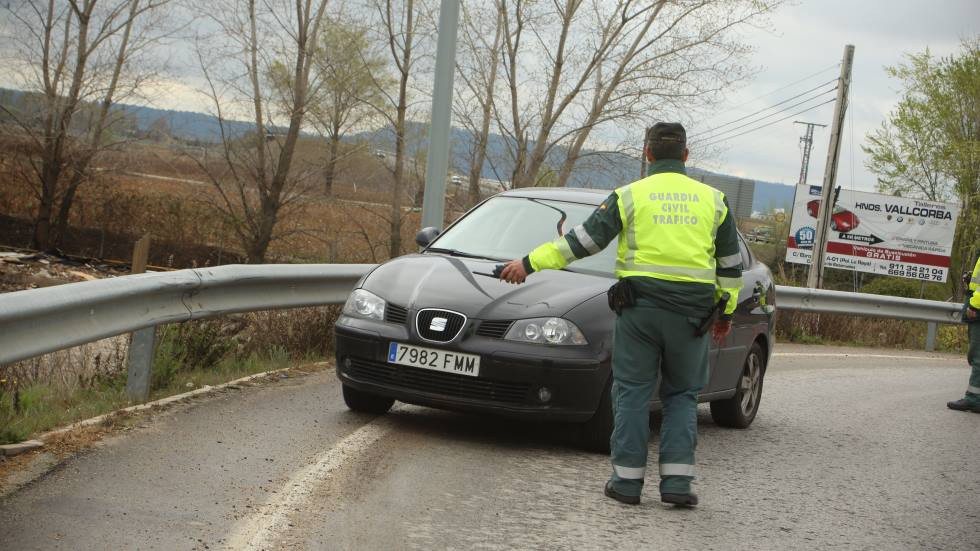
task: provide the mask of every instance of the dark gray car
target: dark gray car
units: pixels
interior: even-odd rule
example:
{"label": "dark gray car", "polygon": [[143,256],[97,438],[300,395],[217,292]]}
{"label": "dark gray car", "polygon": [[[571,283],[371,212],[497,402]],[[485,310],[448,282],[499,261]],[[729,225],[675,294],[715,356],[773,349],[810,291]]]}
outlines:
{"label": "dark gray car", "polygon": [[[390,260],[366,275],[358,284],[335,327],[337,368],[348,408],[383,414],[395,400],[439,408],[581,424],[584,443],[590,448],[607,452],[612,425],[610,398],[612,332],[615,316],[607,307],[606,291],[614,281],[615,243],[593,256],[573,262],[564,270],[533,273],[523,285],[513,286],[491,277],[496,265],[522,256],[541,243],[552,240],[585,220],[609,191],[535,188],[504,192],[481,203],[441,233],[427,228],[416,237],[425,250]],[[773,346],[774,290],[770,269],[756,260],[740,238],[745,283],[735,312],[733,330],[722,346],[710,350],[711,376],[699,399],[710,402],[712,416],[719,425],[741,428],[749,426],[758,412],[764,374]]]}

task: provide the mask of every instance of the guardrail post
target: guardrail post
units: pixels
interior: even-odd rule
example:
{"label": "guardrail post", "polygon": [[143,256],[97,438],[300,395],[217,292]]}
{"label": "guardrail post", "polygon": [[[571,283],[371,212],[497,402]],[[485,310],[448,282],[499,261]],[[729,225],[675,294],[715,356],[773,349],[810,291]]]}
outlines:
{"label": "guardrail post", "polygon": [[[129,351],[126,391],[130,399],[134,401],[144,401],[148,399],[149,395],[155,343],[155,327],[151,327],[132,332]],[[146,234],[134,244],[133,262],[131,270],[132,274],[144,273],[148,260],[150,241],[150,234]]]}
{"label": "guardrail post", "polygon": [[935,350],[935,345],[937,330],[937,322],[927,322],[927,331],[925,347],[925,351],[931,352]]}

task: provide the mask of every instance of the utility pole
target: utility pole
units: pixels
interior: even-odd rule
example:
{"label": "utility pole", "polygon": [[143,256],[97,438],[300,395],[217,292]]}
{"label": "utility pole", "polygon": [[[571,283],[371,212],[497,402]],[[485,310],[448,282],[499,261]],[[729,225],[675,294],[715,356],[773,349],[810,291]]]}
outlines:
{"label": "utility pole", "polygon": [[807,126],[804,136],[800,138],[800,141],[803,145],[803,157],[800,176],[798,183],[800,185],[805,185],[807,180],[810,155],[813,143],[813,137],[814,127],[825,127],[828,125],[799,121],[794,121],[795,124],[802,124]]}
{"label": "utility pole", "polygon": [[838,90],[832,122],[830,139],[822,189],[822,198],[817,219],[814,244],[807,281],[807,288],[821,288],[823,283],[823,276],[827,237],[829,230],[840,149],[841,134],[847,106],[848,96],[855,47],[847,44],[844,49],[844,53],[838,85]]}

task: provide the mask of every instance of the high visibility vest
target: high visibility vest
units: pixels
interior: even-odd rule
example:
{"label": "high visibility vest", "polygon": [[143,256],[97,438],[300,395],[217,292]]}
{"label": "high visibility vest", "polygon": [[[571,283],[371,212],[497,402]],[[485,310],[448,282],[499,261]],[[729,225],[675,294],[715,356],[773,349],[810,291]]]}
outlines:
{"label": "high visibility vest", "polygon": [[646,276],[670,281],[718,284],[721,288],[741,286],[741,280],[728,282],[716,277],[715,239],[719,226],[729,213],[722,192],[679,173],[666,172],[653,175],[616,190],[618,207],[624,230],[619,236],[616,277]]}

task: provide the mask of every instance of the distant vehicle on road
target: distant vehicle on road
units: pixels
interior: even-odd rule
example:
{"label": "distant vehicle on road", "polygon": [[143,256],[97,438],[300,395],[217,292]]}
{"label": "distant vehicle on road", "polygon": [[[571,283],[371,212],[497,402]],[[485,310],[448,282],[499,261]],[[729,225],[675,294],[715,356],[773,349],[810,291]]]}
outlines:
{"label": "distant vehicle on road", "polygon": [[386,152],[380,149],[375,149],[374,154],[375,156],[381,159],[386,159]]}
{"label": "distant vehicle on road", "polygon": [[[610,399],[612,333],[615,316],[607,307],[606,291],[614,282],[615,244],[594,256],[575,261],[564,270],[535,273],[521,286],[508,285],[491,276],[497,264],[522,256],[541,242],[558,237],[583,221],[607,195],[608,191],[526,188],[503,192],[480,203],[440,234],[435,228],[424,228],[415,239],[425,250],[397,258],[378,266],[358,283],[335,326],[337,370],[346,404],[354,411],[385,413],[395,400],[439,408],[531,419],[579,423],[586,447],[607,452],[613,423]],[[758,410],[766,367],[773,347],[774,286],[769,268],[756,260],[740,237],[745,283],[734,318],[733,331],[720,349],[712,346],[710,379],[699,399],[711,403],[712,418],[720,425],[743,428],[751,424]]]}

